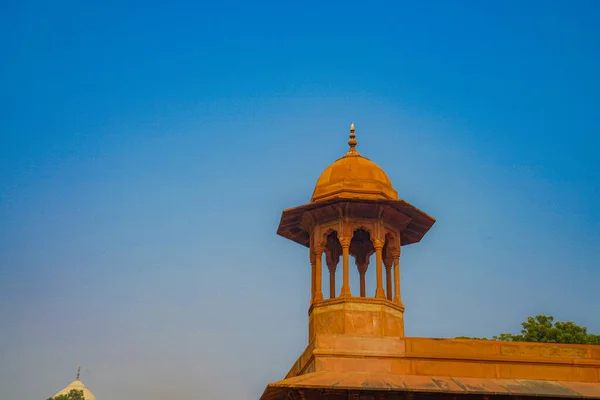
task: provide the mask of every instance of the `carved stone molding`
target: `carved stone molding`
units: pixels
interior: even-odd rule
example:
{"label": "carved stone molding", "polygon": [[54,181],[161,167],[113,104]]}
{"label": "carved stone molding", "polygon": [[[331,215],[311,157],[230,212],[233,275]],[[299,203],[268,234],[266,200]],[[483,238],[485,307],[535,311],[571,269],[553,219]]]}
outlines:
{"label": "carved stone molding", "polygon": [[340,237],[339,240],[342,247],[343,248],[348,248],[350,247],[351,239],[350,237]]}

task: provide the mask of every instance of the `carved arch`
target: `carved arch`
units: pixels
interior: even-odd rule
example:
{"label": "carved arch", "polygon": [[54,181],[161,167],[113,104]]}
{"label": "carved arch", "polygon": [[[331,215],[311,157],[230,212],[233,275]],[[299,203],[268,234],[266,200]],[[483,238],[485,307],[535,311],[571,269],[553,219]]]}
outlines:
{"label": "carved arch", "polygon": [[377,230],[376,223],[374,222],[356,221],[358,222],[350,222],[349,225],[352,239],[355,236],[356,232],[362,230],[368,232],[370,237],[370,240],[373,241],[377,238]]}
{"label": "carved arch", "polygon": [[336,228],[332,226],[328,226],[323,228],[326,230],[321,231],[319,235],[320,242],[322,243],[324,247],[326,247],[328,242],[328,239],[331,234],[335,233],[335,236],[338,237],[340,236],[339,230]]}
{"label": "carved arch", "polygon": [[339,259],[342,254],[342,247],[339,240],[338,233],[336,230],[331,229],[327,231],[329,232],[325,238],[325,245],[326,253],[327,265],[329,269],[334,271],[339,262]]}

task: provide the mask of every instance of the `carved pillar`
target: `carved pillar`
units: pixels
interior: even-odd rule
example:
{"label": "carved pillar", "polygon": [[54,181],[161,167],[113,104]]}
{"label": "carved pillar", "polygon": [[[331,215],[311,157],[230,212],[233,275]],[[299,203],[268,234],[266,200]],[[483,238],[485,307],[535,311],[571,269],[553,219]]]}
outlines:
{"label": "carved pillar", "polygon": [[316,271],[315,276],[315,292],[314,301],[323,301],[322,284],[322,261],[323,247],[320,243],[315,246],[315,267]]}
{"label": "carved pillar", "polygon": [[326,255],[326,262],[329,272],[329,281],[330,293],[329,298],[332,299],[336,297],[336,279],[335,275],[339,261],[341,253],[341,249],[339,241],[337,236],[337,232],[334,232],[328,235],[325,253]]}
{"label": "carved pillar", "polygon": [[383,289],[382,266],[382,253],[384,242],[379,239],[375,239],[373,244],[375,249],[376,255],[376,271],[377,285],[375,297],[378,298],[385,298],[385,294]]}
{"label": "carved pillar", "polygon": [[352,238],[344,237],[339,239],[342,247],[343,265],[343,284],[341,290],[341,297],[347,297],[351,296],[351,293],[349,281],[349,250],[351,239]]}
{"label": "carved pillar", "polygon": [[332,299],[336,297],[335,290],[335,265],[334,268],[330,269],[329,268],[330,278],[330,298]]}
{"label": "carved pillar", "polygon": [[386,271],[386,298],[390,301],[394,300],[393,299],[393,292],[392,288],[393,286],[392,279],[392,275],[393,259],[388,257],[387,256],[384,260],[384,264]]}
{"label": "carved pillar", "polygon": [[309,258],[310,256],[311,272],[311,304],[313,303],[315,299],[316,285],[316,260],[315,253],[312,248],[311,250],[310,248],[310,253]]}
{"label": "carved pillar", "polygon": [[336,286],[335,281],[335,275],[337,267],[338,259],[334,258],[333,250],[327,250],[326,253],[326,261],[329,272],[330,294],[330,299],[336,298],[335,289]]}
{"label": "carved pillar", "polygon": [[393,301],[398,304],[402,305],[402,303],[400,291],[400,254],[401,252],[399,248],[395,253],[394,256],[394,285],[395,289],[394,293],[395,293]]}
{"label": "carved pillar", "polygon": [[357,268],[359,272],[360,278],[360,297],[366,297],[366,279],[365,277],[368,266],[369,261],[368,258],[364,258],[366,259],[361,259],[359,262],[357,259]]}

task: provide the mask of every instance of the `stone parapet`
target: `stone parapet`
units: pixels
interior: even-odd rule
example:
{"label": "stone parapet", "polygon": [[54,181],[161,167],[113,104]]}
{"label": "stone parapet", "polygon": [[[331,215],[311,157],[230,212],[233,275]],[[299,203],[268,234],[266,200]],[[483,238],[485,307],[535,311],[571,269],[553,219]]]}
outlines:
{"label": "stone parapet", "polygon": [[404,375],[427,376],[449,376],[471,378],[516,379],[540,379],[552,381],[591,382],[600,383],[600,350],[599,346],[509,342],[451,339],[437,339],[345,334],[317,334],[288,374],[287,378],[313,372],[329,371],[364,372]]}

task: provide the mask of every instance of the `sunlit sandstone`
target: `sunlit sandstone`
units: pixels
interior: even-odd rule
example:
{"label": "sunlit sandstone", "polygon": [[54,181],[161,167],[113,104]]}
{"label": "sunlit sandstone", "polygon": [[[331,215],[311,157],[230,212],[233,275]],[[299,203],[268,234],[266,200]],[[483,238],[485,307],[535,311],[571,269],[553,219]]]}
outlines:
{"label": "sunlit sandstone", "polygon": [[[348,152],[324,171],[318,180],[310,204],[283,211],[278,234],[309,248],[311,280],[308,345],[283,380],[268,385],[261,400],[288,399],[358,399],[454,398],[466,395],[485,398],[505,396],[518,397],[534,396],[548,398],[600,398],[600,346],[548,344],[404,337],[404,308],[400,291],[400,258],[402,246],[419,242],[435,222],[433,218],[399,198],[384,170],[355,150],[357,144],[352,123]],[[370,267],[376,270],[376,292],[374,298],[365,296],[366,271]],[[360,293],[350,293],[349,273],[360,275]],[[335,272],[341,266],[343,280],[340,293],[336,293]],[[371,254],[376,255],[374,267],[368,264]]]}

